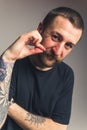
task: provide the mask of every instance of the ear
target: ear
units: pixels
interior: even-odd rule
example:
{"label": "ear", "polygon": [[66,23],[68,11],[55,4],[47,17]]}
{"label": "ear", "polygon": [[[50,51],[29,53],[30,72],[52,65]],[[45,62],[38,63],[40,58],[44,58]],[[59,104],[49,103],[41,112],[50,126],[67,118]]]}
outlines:
{"label": "ear", "polygon": [[43,24],[44,23],[40,22],[37,29],[38,30],[40,34],[42,34],[43,28]]}

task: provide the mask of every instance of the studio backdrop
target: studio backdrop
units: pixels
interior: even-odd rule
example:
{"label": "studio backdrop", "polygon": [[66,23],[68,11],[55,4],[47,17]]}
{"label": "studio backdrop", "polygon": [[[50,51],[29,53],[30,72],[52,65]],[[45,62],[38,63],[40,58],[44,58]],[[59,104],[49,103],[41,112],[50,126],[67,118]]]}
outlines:
{"label": "studio backdrop", "polygon": [[75,82],[73,94],[72,110],[70,123],[68,127],[68,130],[87,130],[87,0],[0,0],[0,54],[2,54],[5,49],[19,36],[24,33],[37,29],[37,27],[40,21],[42,21],[45,15],[52,9],[56,7],[63,6],[71,7],[72,8],[80,12],[84,20],[85,25],[85,29],[83,37],[79,43],[74,49],[73,52],[64,60],[73,68],[75,75]]}

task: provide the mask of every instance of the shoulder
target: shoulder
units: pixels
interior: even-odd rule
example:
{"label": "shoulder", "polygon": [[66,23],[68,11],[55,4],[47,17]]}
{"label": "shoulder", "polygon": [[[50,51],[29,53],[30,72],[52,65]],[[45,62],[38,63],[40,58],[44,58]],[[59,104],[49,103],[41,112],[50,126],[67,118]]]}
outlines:
{"label": "shoulder", "polygon": [[29,63],[29,57],[24,57],[26,58],[19,59],[14,63],[16,64],[22,64]]}
{"label": "shoulder", "polygon": [[74,79],[74,72],[72,68],[67,64],[65,62],[62,62],[57,66],[58,70],[59,74],[60,72],[61,77],[63,77],[65,79],[69,77],[70,78]]}
{"label": "shoulder", "polygon": [[67,69],[68,70],[74,71],[73,70],[69,65],[64,62],[62,62],[58,65],[59,67],[60,68],[61,68],[65,70]]}
{"label": "shoulder", "polygon": [[21,73],[27,71],[31,69],[31,64],[28,57],[25,57],[25,58],[17,60],[14,65],[13,72],[14,73],[19,73],[20,72]]}
{"label": "shoulder", "polygon": [[29,65],[30,64],[29,57],[26,57],[22,59],[19,59],[15,62],[14,67],[20,67],[20,68],[25,66],[25,67]]}

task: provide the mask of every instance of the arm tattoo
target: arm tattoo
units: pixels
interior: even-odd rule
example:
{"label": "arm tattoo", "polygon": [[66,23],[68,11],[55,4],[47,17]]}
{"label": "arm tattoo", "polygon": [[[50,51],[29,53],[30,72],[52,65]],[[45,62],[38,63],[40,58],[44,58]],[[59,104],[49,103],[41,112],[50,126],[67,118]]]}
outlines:
{"label": "arm tattoo", "polygon": [[29,113],[27,113],[25,119],[27,121],[31,123],[32,124],[33,122],[35,126],[36,125],[38,128],[38,125],[41,125],[45,123],[46,119],[43,117],[39,116]]}
{"label": "arm tattoo", "polygon": [[0,57],[0,81],[1,83],[4,79],[6,74],[6,67],[2,59]]}
{"label": "arm tattoo", "polygon": [[8,63],[3,61],[2,57],[0,57],[0,129],[5,121],[7,115],[8,105],[8,99],[9,89],[11,76],[13,65],[13,63]]}

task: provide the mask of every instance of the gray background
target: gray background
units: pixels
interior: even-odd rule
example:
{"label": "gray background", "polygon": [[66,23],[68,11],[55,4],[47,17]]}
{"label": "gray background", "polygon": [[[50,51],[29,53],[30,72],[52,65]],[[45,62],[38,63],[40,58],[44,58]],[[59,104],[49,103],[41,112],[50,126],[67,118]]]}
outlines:
{"label": "gray background", "polygon": [[85,24],[85,30],[83,38],[76,47],[73,51],[65,60],[74,70],[75,74],[75,82],[73,98],[72,111],[71,119],[70,121],[70,125],[68,126],[68,130],[87,130],[87,100],[86,102],[87,94],[87,59],[86,61],[87,57],[87,34],[86,35],[87,29],[87,25],[86,27],[87,21],[87,13],[86,15],[87,9],[87,1],[85,0],[0,0],[0,54],[20,35],[29,31],[36,29],[39,23],[44,17],[48,12],[50,10],[56,7],[61,6],[68,6],[75,9],[81,13],[83,17]]}

